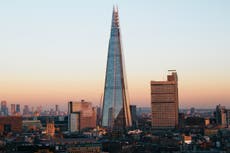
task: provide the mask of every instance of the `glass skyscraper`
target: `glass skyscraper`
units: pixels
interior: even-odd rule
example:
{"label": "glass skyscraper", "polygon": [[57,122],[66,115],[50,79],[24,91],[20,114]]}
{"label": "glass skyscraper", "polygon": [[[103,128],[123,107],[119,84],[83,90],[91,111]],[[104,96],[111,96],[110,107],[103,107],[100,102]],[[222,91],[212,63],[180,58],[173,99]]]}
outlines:
{"label": "glass skyscraper", "polygon": [[127,86],[125,70],[123,54],[122,50],[120,30],[119,23],[118,11],[117,8],[113,8],[112,23],[108,51],[107,64],[105,82],[103,102],[102,126],[107,127],[111,129],[122,129],[128,127],[132,125],[130,110],[129,103],[128,91]]}

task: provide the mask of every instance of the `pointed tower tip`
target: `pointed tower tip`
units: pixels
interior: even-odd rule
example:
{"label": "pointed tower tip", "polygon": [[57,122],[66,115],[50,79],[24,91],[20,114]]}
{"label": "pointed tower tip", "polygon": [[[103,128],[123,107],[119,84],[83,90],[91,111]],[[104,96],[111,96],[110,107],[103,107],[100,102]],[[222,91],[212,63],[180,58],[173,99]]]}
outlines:
{"label": "pointed tower tip", "polygon": [[118,12],[118,5],[113,5],[113,12]]}
{"label": "pointed tower tip", "polygon": [[113,13],[112,17],[113,15],[112,20],[112,27],[119,27],[119,22],[118,11],[118,7],[115,5],[113,5]]}

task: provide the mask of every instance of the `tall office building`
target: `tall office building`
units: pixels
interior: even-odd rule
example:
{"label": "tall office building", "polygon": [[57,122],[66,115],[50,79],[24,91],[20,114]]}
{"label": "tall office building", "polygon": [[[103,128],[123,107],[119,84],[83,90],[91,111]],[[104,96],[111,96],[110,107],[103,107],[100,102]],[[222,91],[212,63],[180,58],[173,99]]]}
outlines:
{"label": "tall office building", "polygon": [[20,115],[20,104],[11,104],[11,110],[10,108],[11,112],[10,110],[11,116],[17,115]]}
{"label": "tall office building", "polygon": [[216,106],[216,108],[215,115],[217,124],[222,126],[225,127],[227,126],[227,113],[228,113],[226,108],[224,107],[226,106],[221,106],[220,104]]}
{"label": "tall office building", "polygon": [[176,71],[172,71],[171,76],[170,73],[167,77],[167,81],[151,81],[151,97],[152,117],[152,127],[156,129],[161,129],[174,128],[178,127],[178,80]]}
{"label": "tall office building", "polygon": [[1,115],[3,116],[7,116],[8,114],[7,102],[5,101],[1,101]]}
{"label": "tall office building", "polygon": [[119,24],[118,9],[114,7],[113,12],[112,19],[112,23],[110,37],[108,51],[107,64],[105,81],[104,92],[103,102],[102,119],[102,126],[107,127],[111,129],[123,129],[132,125],[129,103],[128,90],[127,86],[125,70],[123,52],[122,53],[121,37]]}
{"label": "tall office building", "polygon": [[55,105],[55,111],[58,112],[59,110],[59,105]]}
{"label": "tall office building", "polygon": [[11,112],[10,110],[11,116],[12,116],[16,114],[16,108],[15,104],[11,104],[11,110],[10,108]]}
{"label": "tall office building", "polygon": [[20,104],[16,104],[16,113],[19,114],[20,114]]}
{"label": "tall office building", "polygon": [[81,102],[69,102],[68,105],[68,112],[69,118],[68,127],[70,132],[77,132],[81,130],[81,129],[88,128],[95,128],[96,126],[96,111],[97,111],[95,107],[92,107],[92,103],[82,100]]}
{"label": "tall office building", "polygon": [[59,115],[60,111],[59,110],[59,105],[55,105],[55,115]]}

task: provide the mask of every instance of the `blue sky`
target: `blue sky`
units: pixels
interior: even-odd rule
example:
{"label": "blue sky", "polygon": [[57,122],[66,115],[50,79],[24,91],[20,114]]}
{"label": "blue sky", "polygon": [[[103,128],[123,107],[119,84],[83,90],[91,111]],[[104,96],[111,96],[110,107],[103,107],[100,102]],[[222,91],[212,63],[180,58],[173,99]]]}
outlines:
{"label": "blue sky", "polygon": [[161,80],[166,79],[167,69],[176,69],[179,77],[180,107],[213,107],[219,103],[229,106],[230,76],[230,8],[230,1],[202,0],[193,0],[187,1],[177,0],[173,1],[167,0],[157,1],[153,0],[137,1],[108,1],[104,0],[98,1],[79,1],[41,0],[37,1],[25,0],[9,0],[0,2],[0,80],[1,87],[0,92],[0,99],[4,99],[11,103],[53,105],[57,103],[66,107],[66,101],[86,99],[98,105],[100,97],[103,92],[107,52],[110,30],[113,4],[117,4],[119,8],[120,21],[130,95],[131,103],[143,106],[150,106],[150,80]]}

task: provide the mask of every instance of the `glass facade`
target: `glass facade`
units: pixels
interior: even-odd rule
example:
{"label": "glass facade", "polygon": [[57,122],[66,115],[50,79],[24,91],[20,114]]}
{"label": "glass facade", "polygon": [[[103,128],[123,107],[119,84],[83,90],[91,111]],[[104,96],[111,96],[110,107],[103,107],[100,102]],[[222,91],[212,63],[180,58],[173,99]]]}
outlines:
{"label": "glass facade", "polygon": [[109,43],[106,73],[105,84],[103,102],[103,107],[102,126],[110,128],[122,128],[126,127],[131,126],[131,118],[129,104],[128,93],[126,79],[124,63],[121,44],[120,31],[119,24],[118,11],[114,9],[113,11],[111,31]]}

